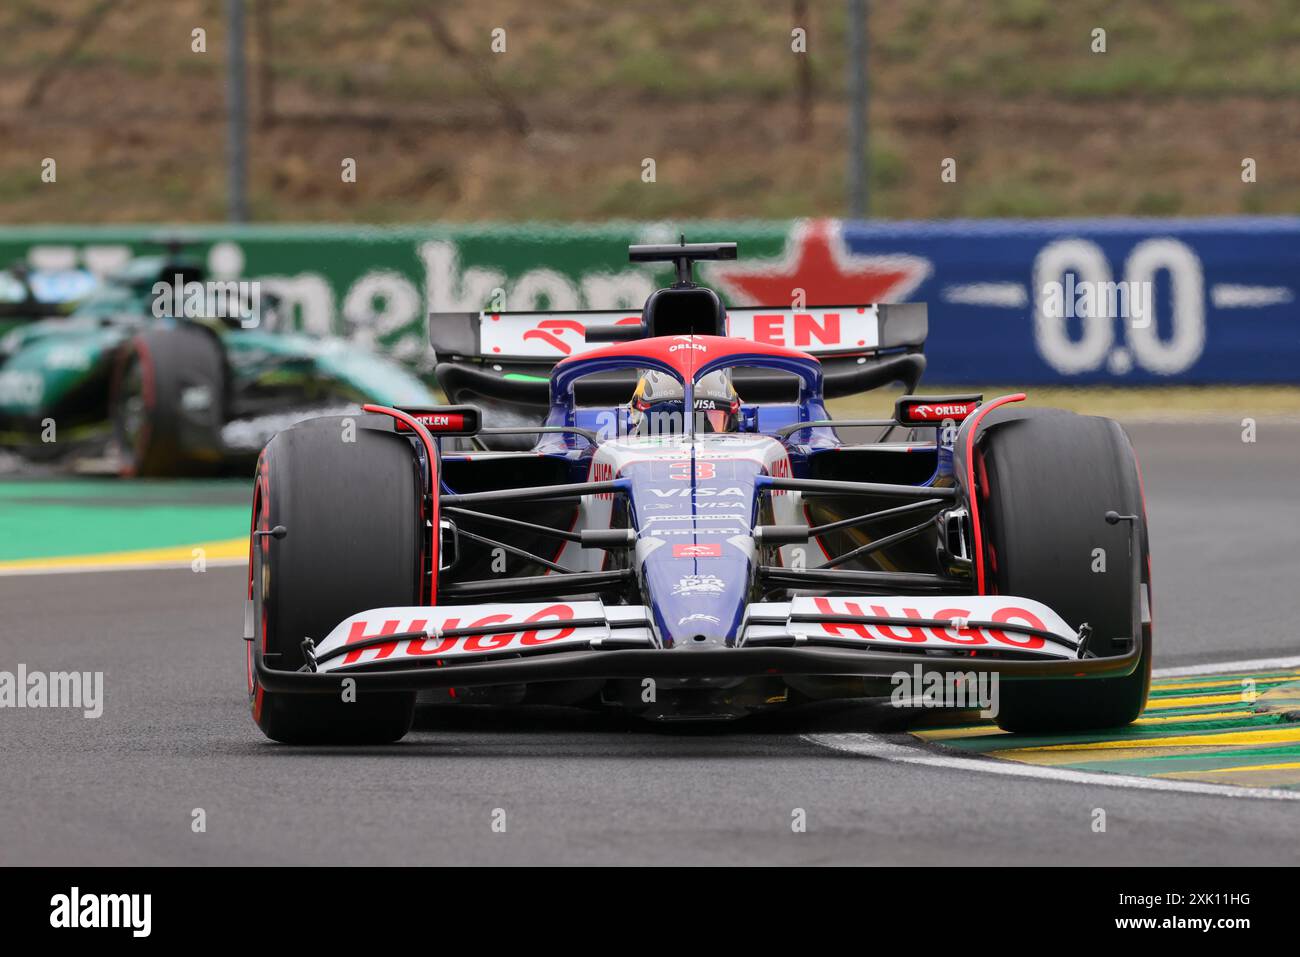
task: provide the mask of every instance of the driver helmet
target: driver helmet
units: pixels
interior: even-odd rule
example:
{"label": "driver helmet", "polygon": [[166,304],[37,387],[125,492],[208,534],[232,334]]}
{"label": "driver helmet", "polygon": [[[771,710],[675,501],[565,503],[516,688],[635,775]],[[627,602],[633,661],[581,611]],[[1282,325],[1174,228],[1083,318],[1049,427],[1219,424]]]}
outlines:
{"label": "driver helmet", "polygon": [[[684,394],[683,385],[672,376],[658,371],[648,370],[641,374],[630,405],[632,434],[642,436],[680,433],[684,431],[682,409]],[[728,370],[719,370],[702,377],[694,384],[695,432],[734,432],[738,430],[740,414],[740,402]]]}

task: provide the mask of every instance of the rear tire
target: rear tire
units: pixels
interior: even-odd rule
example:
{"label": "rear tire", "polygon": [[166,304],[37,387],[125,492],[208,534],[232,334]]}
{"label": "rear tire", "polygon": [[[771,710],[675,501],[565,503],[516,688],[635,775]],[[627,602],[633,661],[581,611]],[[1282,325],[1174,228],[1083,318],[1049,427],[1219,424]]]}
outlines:
{"label": "rear tire", "polygon": [[123,458],[122,474],[141,477],[191,476],[213,474],[223,462],[222,431],[225,401],[225,369],[223,348],[215,336],[205,329],[183,323],[175,326],[152,329],[135,336],[122,350],[116,366],[110,402],[114,440]]}
{"label": "rear tire", "polygon": [[[423,492],[412,447],[407,439],[376,427],[367,427],[367,416],[354,417],[354,441],[344,441],[347,417],[328,417],[306,421],[274,435],[259,458],[254,497],[253,529],[287,528],[281,540],[265,536],[253,538],[250,575],[254,604],[255,641],[262,641],[270,668],[295,671],[305,662],[300,643],[309,636],[319,643],[345,617],[370,608],[420,605],[422,519],[419,500]],[[378,744],[399,740],[412,726],[415,693],[358,691],[354,702],[345,702],[336,694],[271,693],[257,685],[249,659],[249,689],[254,720],[270,739],[291,744]]]}
{"label": "rear tire", "polygon": [[[1045,603],[1075,628],[1085,621],[1091,626],[1096,654],[1109,655],[1128,651],[1127,643],[1110,643],[1111,638],[1127,636],[1132,629],[1132,593],[1129,524],[1107,525],[1103,515],[1110,509],[1139,516],[1141,580],[1150,590],[1146,516],[1136,458],[1125,432],[1112,420],[1047,409],[1017,410],[1000,423],[992,412],[981,451],[987,483],[981,490],[980,512],[986,546],[986,579],[998,593],[1021,596]],[[1117,727],[1131,723],[1145,708],[1151,672],[1152,638],[1150,625],[1142,628],[1142,654],[1137,670],[1122,678],[1000,681],[998,724],[1003,730],[1021,732],[1064,732]]]}

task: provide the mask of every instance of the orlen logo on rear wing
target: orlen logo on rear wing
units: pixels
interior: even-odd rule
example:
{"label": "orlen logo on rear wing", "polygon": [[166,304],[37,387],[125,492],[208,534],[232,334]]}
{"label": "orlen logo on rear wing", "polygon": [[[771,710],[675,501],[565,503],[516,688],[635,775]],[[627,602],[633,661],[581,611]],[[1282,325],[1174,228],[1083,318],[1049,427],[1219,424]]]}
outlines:
{"label": "orlen logo on rear wing", "polygon": [[734,308],[728,310],[728,336],[774,345],[791,347],[813,354],[874,350],[880,345],[878,308],[874,306],[841,306],[837,307],[813,307],[803,310],[762,308]]}
{"label": "orlen logo on rear wing", "polygon": [[486,357],[546,359],[556,360],[600,347],[603,343],[587,343],[584,332],[589,326],[640,325],[642,316],[624,311],[588,311],[572,313],[505,312],[480,314],[479,323],[480,354]]}
{"label": "orlen logo on rear wing", "polygon": [[[878,307],[874,306],[816,307],[798,310],[766,307],[728,309],[728,335],[735,338],[794,348],[814,354],[840,353],[873,350],[880,346]],[[591,326],[633,326],[641,324],[641,315],[624,311],[589,311],[569,313],[482,312],[479,317],[479,355],[491,358],[559,359],[598,348],[604,343],[585,341],[585,330]]]}

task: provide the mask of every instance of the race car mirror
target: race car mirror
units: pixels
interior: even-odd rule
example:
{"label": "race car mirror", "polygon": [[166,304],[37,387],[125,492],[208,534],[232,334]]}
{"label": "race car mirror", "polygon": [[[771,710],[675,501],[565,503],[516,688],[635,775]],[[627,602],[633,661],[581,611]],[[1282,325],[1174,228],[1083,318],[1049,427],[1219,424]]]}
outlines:
{"label": "race car mirror", "polygon": [[[468,436],[478,434],[482,425],[482,414],[480,409],[473,405],[452,406],[420,408],[402,407],[401,411],[406,412],[420,423],[433,436]],[[396,432],[409,433],[415,431],[407,423],[399,419],[394,419]]]}
{"label": "race car mirror", "polygon": [[939,396],[905,395],[898,398],[895,409],[895,419],[901,426],[935,426],[947,421],[959,423],[976,410],[983,400],[983,396],[978,394]]}

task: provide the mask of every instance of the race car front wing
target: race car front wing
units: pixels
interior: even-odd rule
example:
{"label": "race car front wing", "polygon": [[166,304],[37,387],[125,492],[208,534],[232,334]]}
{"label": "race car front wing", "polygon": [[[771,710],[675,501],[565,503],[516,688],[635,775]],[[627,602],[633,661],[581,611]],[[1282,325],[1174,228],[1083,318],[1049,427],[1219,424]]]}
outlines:
{"label": "race car front wing", "polygon": [[[1149,605],[1141,579],[1140,543],[1136,515],[1107,512],[1107,523],[1127,522],[1130,532],[1131,617],[1128,636],[1096,635],[1085,622],[1074,630],[1051,608],[1030,599],[1004,595],[804,596],[785,602],[749,604],[735,641],[723,647],[661,644],[646,606],[606,605],[600,600],[398,607],[362,611],[339,623],[318,645],[309,635],[302,643],[306,665],[295,671],[270,667],[254,634],[251,605],[245,617],[245,639],[252,642],[254,671],[261,686],[272,692],[338,693],[347,679],[374,690],[414,690],[584,679],[727,678],[770,676],[890,676],[917,666],[934,671],[995,672],[1006,678],[1099,678],[1128,676],[1139,666]],[[1099,655],[1094,648],[1125,648],[1118,654]]]}
{"label": "race car front wing", "polygon": [[[1100,644],[1086,625],[1074,631],[1042,603],[1006,596],[795,598],[792,602],[751,604],[735,644],[724,647],[661,646],[644,606],[607,606],[597,601],[388,608],[365,611],[342,622],[319,644],[303,641],[307,664],[298,672],[271,668],[254,641],[254,665],[260,685],[274,692],[338,693],[344,678],[375,690],[412,690],[584,679],[707,678],[795,675],[885,677],[916,666],[935,671],[996,672],[1007,678],[1120,677],[1131,673],[1140,664],[1141,600],[1135,601],[1133,628],[1124,653],[1098,656],[1090,650]],[[961,603],[961,609],[938,609],[944,604]]]}

